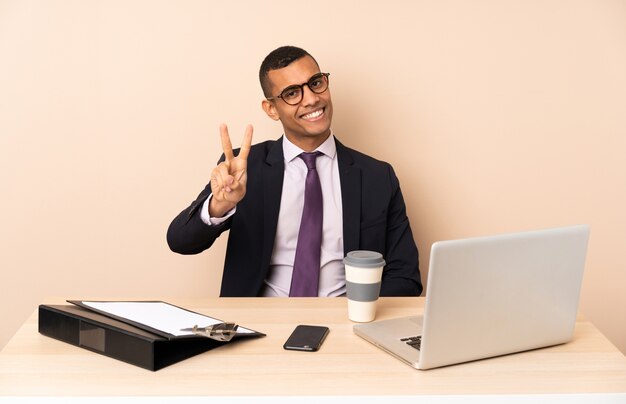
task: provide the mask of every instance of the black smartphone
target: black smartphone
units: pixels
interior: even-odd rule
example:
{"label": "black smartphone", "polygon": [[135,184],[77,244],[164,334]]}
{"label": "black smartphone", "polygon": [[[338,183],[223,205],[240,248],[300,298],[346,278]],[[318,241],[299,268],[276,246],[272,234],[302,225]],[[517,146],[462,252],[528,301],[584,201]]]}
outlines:
{"label": "black smartphone", "polygon": [[283,346],[284,349],[288,350],[311,351],[318,351],[329,332],[329,328],[324,326],[298,325],[294,330]]}

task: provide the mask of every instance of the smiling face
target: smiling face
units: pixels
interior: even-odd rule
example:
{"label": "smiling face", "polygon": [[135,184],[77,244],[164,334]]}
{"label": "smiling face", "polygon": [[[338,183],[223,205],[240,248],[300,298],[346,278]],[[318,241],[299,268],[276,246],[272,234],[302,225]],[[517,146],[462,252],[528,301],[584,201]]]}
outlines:
{"label": "smiling face", "polygon": [[[285,134],[290,141],[305,151],[312,151],[325,141],[330,134],[330,128],[333,112],[330,89],[320,94],[313,93],[306,84],[303,88],[303,96],[301,102],[296,105],[289,105],[279,98],[263,101],[262,106],[264,110],[270,118],[281,121]],[[309,56],[305,56],[282,68],[269,71],[267,76],[271,84],[271,94],[275,97],[288,87],[294,85],[300,85],[309,81],[311,77],[320,72],[319,68],[314,59]]]}

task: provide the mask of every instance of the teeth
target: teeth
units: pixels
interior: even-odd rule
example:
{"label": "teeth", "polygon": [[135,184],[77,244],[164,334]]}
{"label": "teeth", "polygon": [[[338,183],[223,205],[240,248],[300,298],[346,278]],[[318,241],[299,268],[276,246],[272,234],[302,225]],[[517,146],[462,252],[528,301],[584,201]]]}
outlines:
{"label": "teeth", "polygon": [[315,111],[305,115],[303,115],[304,120],[305,119],[312,119],[320,116],[323,112],[324,111],[320,109],[320,110]]}

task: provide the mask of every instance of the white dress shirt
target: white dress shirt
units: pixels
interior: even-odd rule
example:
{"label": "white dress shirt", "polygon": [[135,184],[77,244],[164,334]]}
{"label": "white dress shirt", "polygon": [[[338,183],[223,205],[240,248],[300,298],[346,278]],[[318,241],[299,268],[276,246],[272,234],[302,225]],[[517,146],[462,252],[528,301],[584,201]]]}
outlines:
{"label": "white dress shirt", "polygon": [[[270,269],[262,292],[262,296],[287,297],[289,294],[299,230],[304,203],[304,190],[306,177],[308,170],[303,160],[298,157],[303,151],[283,136],[283,149],[285,166],[282,195],[273,252],[270,261]],[[345,271],[343,261],[343,216],[341,190],[335,140],[333,134],[315,150],[323,154],[316,159],[316,166],[320,180],[323,197],[323,225],[318,296],[326,297],[345,294]],[[209,218],[208,211],[209,197],[202,209],[201,216],[203,221],[210,225],[215,225],[224,221],[235,212],[236,207],[223,218]]]}

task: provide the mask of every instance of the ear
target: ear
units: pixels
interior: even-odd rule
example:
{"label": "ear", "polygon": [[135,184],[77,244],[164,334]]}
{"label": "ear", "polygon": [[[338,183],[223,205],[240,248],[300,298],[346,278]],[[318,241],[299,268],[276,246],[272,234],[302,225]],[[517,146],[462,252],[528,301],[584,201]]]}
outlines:
{"label": "ear", "polygon": [[276,121],[280,119],[276,108],[273,102],[270,101],[266,99],[262,101],[262,108],[267,115],[272,119]]}

